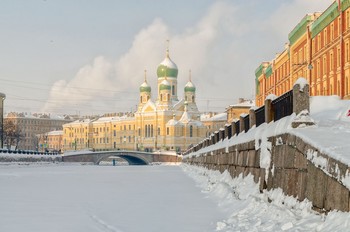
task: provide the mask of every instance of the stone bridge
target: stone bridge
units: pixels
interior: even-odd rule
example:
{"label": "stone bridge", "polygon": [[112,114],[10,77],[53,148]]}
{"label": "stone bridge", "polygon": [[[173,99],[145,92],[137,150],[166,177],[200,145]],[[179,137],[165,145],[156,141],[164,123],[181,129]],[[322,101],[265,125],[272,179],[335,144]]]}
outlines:
{"label": "stone bridge", "polygon": [[181,162],[181,157],[177,155],[157,153],[153,153],[137,151],[118,150],[114,150],[110,151],[98,151],[92,152],[87,150],[86,153],[80,151],[79,153],[65,155],[61,158],[63,162],[86,162],[93,163],[97,165],[102,161],[112,156],[116,156],[121,158],[127,161],[131,165],[147,165],[154,162]]}

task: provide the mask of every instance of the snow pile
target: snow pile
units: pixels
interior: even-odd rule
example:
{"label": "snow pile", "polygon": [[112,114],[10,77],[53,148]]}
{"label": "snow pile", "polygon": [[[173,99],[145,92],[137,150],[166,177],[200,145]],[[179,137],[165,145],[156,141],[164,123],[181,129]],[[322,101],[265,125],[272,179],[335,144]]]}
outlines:
{"label": "snow pile", "polygon": [[326,231],[338,232],[349,231],[350,221],[350,214],[341,212],[330,212],[327,216],[318,214],[311,209],[312,203],[306,200],[300,202],[292,197],[284,195],[281,189],[277,189],[260,193],[258,185],[253,180],[253,176],[249,175],[243,179],[242,175],[233,179],[227,171],[221,174],[219,171],[214,171],[199,167],[191,166],[183,164],[182,167],[185,172],[196,181],[197,185],[209,196],[214,198],[221,209],[227,213],[228,217],[224,220],[217,222],[216,231],[313,231],[317,231],[321,232]]}

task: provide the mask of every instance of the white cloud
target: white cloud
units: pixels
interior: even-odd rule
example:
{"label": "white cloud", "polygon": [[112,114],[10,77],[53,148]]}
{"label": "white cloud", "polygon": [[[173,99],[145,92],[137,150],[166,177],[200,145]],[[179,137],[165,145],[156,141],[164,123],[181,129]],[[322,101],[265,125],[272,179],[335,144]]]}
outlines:
{"label": "white cloud", "polygon": [[[143,70],[148,69],[148,82],[152,85],[153,99],[156,95],[156,68],[165,56],[165,39],[170,39],[170,56],[179,68],[179,87],[178,96],[183,97],[182,89],[188,78],[188,70],[192,68],[192,79],[197,87],[198,103],[201,110],[205,110],[208,102],[211,110],[223,111],[228,104],[234,104],[239,97],[252,97],[254,90],[254,71],[260,62],[273,58],[275,53],[283,50],[284,44],[288,39],[288,34],[306,13],[324,9],[333,1],[299,0],[284,2],[271,12],[256,18],[252,17],[264,6],[264,2],[259,0],[253,3],[237,5],[228,1],[215,1],[205,15],[194,25],[190,25],[180,33],[172,33],[171,29],[159,18],[155,19],[150,25],[140,31],[134,38],[132,45],[129,50],[114,61],[108,60],[103,57],[97,57],[92,63],[81,68],[75,77],[69,82],[59,81],[55,83],[51,90],[50,97],[44,108],[45,112],[58,107],[67,108],[79,106],[82,111],[87,110],[82,106],[87,105],[89,110],[94,107],[106,112],[111,112],[127,110],[138,103],[138,87],[143,81]],[[107,104],[104,99],[109,99]]]}

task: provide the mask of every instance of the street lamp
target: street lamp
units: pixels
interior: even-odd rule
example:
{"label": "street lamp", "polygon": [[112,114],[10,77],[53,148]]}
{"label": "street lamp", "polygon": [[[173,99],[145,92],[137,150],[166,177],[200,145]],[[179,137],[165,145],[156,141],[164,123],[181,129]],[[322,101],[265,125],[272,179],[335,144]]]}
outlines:
{"label": "street lamp", "polygon": [[0,93],[0,132],[1,148],[3,148],[3,132],[4,134],[3,125],[3,110],[4,106],[3,108],[4,101],[6,97],[6,95],[2,93]]}

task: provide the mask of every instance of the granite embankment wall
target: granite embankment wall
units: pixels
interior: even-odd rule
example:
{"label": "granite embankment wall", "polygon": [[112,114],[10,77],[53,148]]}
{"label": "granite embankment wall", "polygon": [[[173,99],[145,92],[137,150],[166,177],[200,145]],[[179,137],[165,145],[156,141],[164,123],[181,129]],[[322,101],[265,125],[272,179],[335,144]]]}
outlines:
{"label": "granite embankment wall", "polygon": [[11,153],[13,154],[0,154],[0,162],[62,162],[62,156],[58,155],[31,155],[19,154],[15,154]]}
{"label": "granite embankment wall", "polygon": [[[189,155],[183,159],[183,162],[193,165],[202,166],[214,170],[218,170],[222,172],[226,170],[230,173],[232,177],[236,177],[241,174],[245,176],[252,174],[256,182],[259,183],[261,192],[265,189],[269,190],[277,188],[281,188],[286,195],[294,196],[301,201],[307,198],[312,202],[314,209],[323,212],[333,210],[350,211],[350,191],[342,182],[349,171],[349,167],[334,159],[318,151],[318,149],[306,143],[301,139],[291,134],[284,134],[272,137],[268,137],[267,146],[262,146],[262,141],[258,141],[258,146],[255,141],[235,145],[228,148],[224,148],[196,156]],[[261,163],[267,163],[260,160],[262,155],[266,155],[270,156],[270,165],[266,168],[261,167]],[[256,146],[261,148],[256,151]]]}
{"label": "granite embankment wall", "polygon": [[223,171],[227,170],[234,178],[241,174],[245,176],[249,174],[254,175],[254,180],[261,185],[259,190],[280,188],[288,195],[293,196],[302,201],[306,198],[312,202],[314,209],[322,212],[333,210],[350,211],[350,174],[350,167],[324,154],[314,147],[292,134],[284,134],[267,137],[256,142],[253,136],[250,142],[242,141],[242,143],[234,145],[208,152],[208,148],[226,139],[237,139],[234,135],[238,136],[243,131],[247,132],[254,126],[258,128],[260,124],[278,120],[294,113],[296,116],[291,125],[295,128],[301,125],[306,126],[314,124],[312,120],[308,120],[309,104],[309,86],[304,78],[299,78],[295,84],[292,90],[277,98],[270,96],[266,98],[265,105],[257,109],[251,109],[249,115],[241,115],[240,119],[229,124],[200,143],[187,150],[184,154],[183,162],[194,165],[203,166],[210,169]]}

